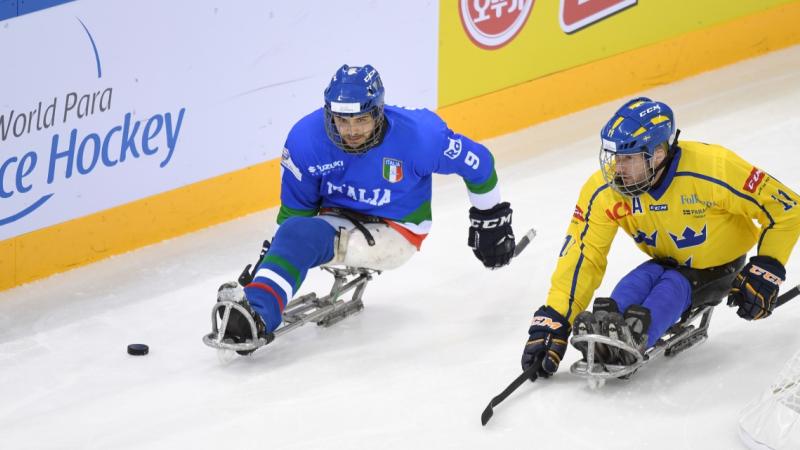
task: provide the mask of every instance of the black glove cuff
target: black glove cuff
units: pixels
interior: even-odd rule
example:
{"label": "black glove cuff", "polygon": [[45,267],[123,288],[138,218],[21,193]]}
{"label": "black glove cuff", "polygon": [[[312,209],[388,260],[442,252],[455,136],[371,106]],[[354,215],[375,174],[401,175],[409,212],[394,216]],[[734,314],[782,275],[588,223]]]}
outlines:
{"label": "black glove cuff", "polygon": [[483,220],[495,218],[513,212],[510,207],[510,202],[501,202],[489,209],[485,210],[476,208],[477,207],[472,206],[469,211],[469,214],[471,218],[479,219]]}
{"label": "black glove cuff", "polygon": [[553,308],[547,305],[543,305],[535,312],[532,323],[529,329],[529,335],[544,330],[548,331],[565,338],[568,337],[572,327],[566,318]]}

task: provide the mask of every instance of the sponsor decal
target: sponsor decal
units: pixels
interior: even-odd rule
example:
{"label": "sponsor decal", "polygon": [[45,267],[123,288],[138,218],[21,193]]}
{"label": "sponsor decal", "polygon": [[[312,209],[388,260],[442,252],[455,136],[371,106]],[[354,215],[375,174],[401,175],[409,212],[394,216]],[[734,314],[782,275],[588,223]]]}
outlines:
{"label": "sponsor decal", "polygon": [[[16,222],[32,214],[58,195],[57,185],[62,191],[70,180],[91,176],[142,160],[153,161],[162,170],[172,161],[178,142],[186,108],[156,113],[149,116],[133,112],[120,112],[114,125],[106,129],[95,129],[90,120],[98,116],[111,114],[115,88],[106,84],[83,92],[72,90],[56,96],[31,102],[31,106],[19,110],[17,106],[0,112],[0,142],[4,146],[0,159],[0,200],[9,198],[22,199],[24,206],[11,210],[4,208],[0,216],[0,227]],[[18,138],[48,132],[49,149],[27,147],[16,153],[10,148]],[[104,83],[100,52],[88,28],[81,20],[77,20],[88,38],[84,42],[92,48],[91,66],[96,70],[97,83]],[[55,132],[51,128],[65,130]],[[82,48],[80,55],[87,54]]]}
{"label": "sponsor decal", "polygon": [[512,215],[510,212],[508,215],[493,219],[486,220],[476,219],[471,219],[471,227],[479,229],[493,229],[502,226],[506,225],[510,225],[512,220]]}
{"label": "sponsor decal", "polygon": [[703,208],[704,209],[684,209],[682,210],[682,214],[686,216],[692,216],[697,218],[701,218],[705,217],[707,209]]}
{"label": "sponsor decal", "polygon": [[682,233],[682,238],[671,233],[669,233],[672,240],[678,249],[682,249],[699,245],[705,242],[707,237],[707,227],[705,224],[700,232],[696,232],[690,227],[687,225]]}
{"label": "sponsor decal", "polygon": [[576,205],[573,213],[573,217],[581,222],[585,222],[584,213],[582,209],[581,209],[579,205]]}
{"label": "sponsor decal", "polygon": [[750,273],[757,276],[762,277],[769,282],[773,284],[778,285],[782,284],[783,280],[779,277],[764,269],[758,266],[754,265],[749,268]]}
{"label": "sponsor decal", "polygon": [[743,186],[743,190],[754,193],[765,177],[765,173],[759,169],[753,167],[748,178],[746,180]]}
{"label": "sponsor decal", "polygon": [[453,160],[455,160],[461,153],[462,147],[462,143],[460,139],[447,138],[449,139],[449,144],[448,148],[444,151],[444,155]]}
{"label": "sponsor decal", "polygon": [[639,113],[640,118],[642,118],[651,113],[655,111],[659,111],[659,113],[661,109],[659,105],[654,105]]}
{"label": "sponsor decal", "polygon": [[549,328],[553,330],[556,330],[562,327],[562,324],[554,321],[549,317],[543,316],[534,316],[531,325],[534,326],[541,326]]}
{"label": "sponsor decal", "polygon": [[701,200],[696,193],[690,195],[681,195],[680,200],[682,205],[703,205],[709,208],[717,205],[712,201]]}
{"label": "sponsor decal", "polygon": [[344,168],[344,164],[343,160],[338,160],[332,162],[308,166],[308,172],[313,176],[321,176],[331,171],[336,170],[341,170]]}
{"label": "sponsor decal", "polygon": [[403,179],[403,165],[401,160],[390,158],[383,158],[383,168],[382,172],[383,178],[391,183],[397,183]]}
{"label": "sponsor decal", "polygon": [[621,219],[626,216],[633,214],[631,208],[625,201],[621,201],[616,203],[612,208],[604,210],[605,212],[610,219],[615,221]]}
{"label": "sponsor decal", "polygon": [[666,204],[651,204],[653,205],[649,205],[649,210],[655,212],[669,211],[668,210],[668,205]]}
{"label": "sponsor decal", "polygon": [[637,0],[560,0],[560,21],[561,29],[568,34],[572,33],[592,24],[600,21],[614,14],[637,4]]}
{"label": "sponsor decal", "polygon": [[506,45],[515,38],[524,26],[532,10],[534,0],[459,0],[459,12],[462,26],[471,41],[477,46],[486,50],[493,50],[498,49]]}

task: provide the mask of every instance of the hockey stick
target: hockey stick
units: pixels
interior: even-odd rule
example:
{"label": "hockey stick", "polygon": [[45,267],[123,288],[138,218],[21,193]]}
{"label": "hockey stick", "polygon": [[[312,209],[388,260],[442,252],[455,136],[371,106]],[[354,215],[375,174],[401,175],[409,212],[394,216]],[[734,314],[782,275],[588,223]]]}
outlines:
{"label": "hockey stick", "polygon": [[535,229],[531,228],[516,244],[514,252],[514,257],[518,257],[536,235]]}
{"label": "hockey stick", "polygon": [[[536,372],[541,363],[541,359],[537,359],[532,366],[527,369],[508,385],[505,390],[491,400],[481,415],[481,422],[484,427],[493,416],[493,408],[506,399],[512,393],[517,389],[529,378],[533,383],[538,377]],[[800,294],[800,285],[797,285],[778,297],[776,307],[783,305]],[[518,245],[522,245],[522,250],[529,243],[530,239],[525,240],[530,235],[535,237],[535,232],[532,228],[520,241]],[[520,252],[515,251],[515,256]]]}
{"label": "hockey stick", "polygon": [[533,383],[538,377],[537,370],[541,364],[541,358],[537,358],[532,366],[524,371],[513,381],[506,387],[506,389],[492,399],[483,412],[481,416],[482,427],[486,425],[493,415],[493,408],[504,400],[527,380],[530,379]]}
{"label": "hockey stick", "polygon": [[777,298],[775,307],[778,307],[786,303],[790,300],[799,295],[800,295],[800,285],[797,285],[792,288],[781,295]]}
{"label": "hockey stick", "polygon": [[[533,383],[537,378],[536,370],[541,364],[541,360],[539,359],[534,361],[534,364],[517,377],[503,392],[493,398],[481,415],[481,422],[484,427],[493,415],[493,408],[500,403],[524,383],[526,379],[530,379]],[[514,259],[521,254],[536,235],[535,229],[531,228],[519,241],[515,246]]]}

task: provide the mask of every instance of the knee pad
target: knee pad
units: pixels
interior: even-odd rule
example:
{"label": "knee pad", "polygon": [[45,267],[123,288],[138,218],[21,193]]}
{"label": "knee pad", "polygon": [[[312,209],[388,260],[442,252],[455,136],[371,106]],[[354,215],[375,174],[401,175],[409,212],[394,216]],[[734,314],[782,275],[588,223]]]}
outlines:
{"label": "knee pad", "polygon": [[379,270],[388,270],[396,268],[402,265],[416,253],[416,248],[395,230],[384,224],[366,224],[365,226],[372,235],[376,245],[370,246],[362,232],[356,229],[340,230],[338,237],[333,263],[337,263],[347,266],[369,268]]}
{"label": "knee pad", "polygon": [[366,223],[362,225],[370,232],[374,240],[374,245],[370,245],[362,232],[356,228],[349,220],[334,216],[321,216],[321,218],[338,230],[334,247],[334,258],[325,265],[339,265],[380,270],[388,270],[396,268],[402,265],[416,253],[417,249],[402,235],[384,223]]}

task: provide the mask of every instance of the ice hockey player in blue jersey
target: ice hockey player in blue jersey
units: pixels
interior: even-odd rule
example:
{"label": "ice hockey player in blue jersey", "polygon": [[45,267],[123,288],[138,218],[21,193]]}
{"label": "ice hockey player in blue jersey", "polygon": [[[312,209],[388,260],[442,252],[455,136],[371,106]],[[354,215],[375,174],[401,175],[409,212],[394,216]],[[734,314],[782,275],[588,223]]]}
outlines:
{"label": "ice hockey player in blue jersey", "polygon": [[[499,268],[509,263],[516,246],[511,224],[512,211],[509,203],[501,201],[493,157],[486,147],[462,135],[452,132],[440,117],[426,109],[413,110],[384,104],[384,87],[378,72],[370,65],[359,67],[343,65],[334,75],[324,93],[324,105],[298,121],[290,131],[283,150],[281,165],[281,205],[277,220],[279,225],[270,248],[259,264],[252,281],[244,287],[245,299],[261,334],[273,332],[281,323],[284,309],[300,287],[309,269],[326,263],[383,270],[399,267],[418,251],[431,226],[432,173],[457,174],[463,178],[470,199],[468,243],[477,258],[488,268]],[[248,321],[233,309],[224,335],[238,341],[251,335]]]}

